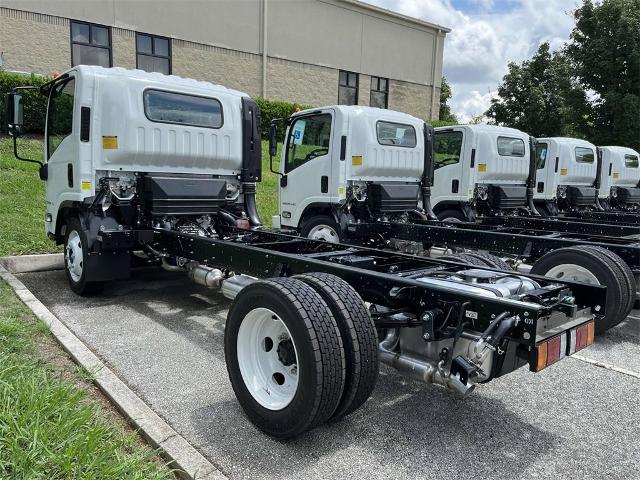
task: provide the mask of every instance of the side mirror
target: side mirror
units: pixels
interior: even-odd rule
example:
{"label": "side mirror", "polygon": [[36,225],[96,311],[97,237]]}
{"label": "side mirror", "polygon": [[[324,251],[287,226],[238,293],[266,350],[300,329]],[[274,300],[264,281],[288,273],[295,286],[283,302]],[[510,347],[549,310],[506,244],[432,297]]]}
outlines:
{"label": "side mirror", "polygon": [[269,154],[272,158],[273,157],[277,155],[277,127],[276,125],[272,123],[269,128]]}
{"label": "side mirror", "polygon": [[10,93],[6,95],[6,114],[7,130],[9,134],[14,137],[21,136],[24,132],[24,118],[23,99],[21,94],[15,93]]}

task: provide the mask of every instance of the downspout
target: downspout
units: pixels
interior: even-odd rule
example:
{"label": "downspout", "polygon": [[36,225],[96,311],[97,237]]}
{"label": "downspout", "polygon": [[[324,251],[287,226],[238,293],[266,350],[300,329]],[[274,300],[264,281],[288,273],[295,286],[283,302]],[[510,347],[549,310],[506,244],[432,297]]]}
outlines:
{"label": "downspout", "polygon": [[268,11],[267,4],[267,0],[262,0],[263,11],[262,12],[262,23],[263,21],[262,30],[263,37],[262,40],[262,97],[266,99],[267,97],[267,62],[268,58],[267,37],[268,39],[267,32],[268,25],[267,16]]}
{"label": "downspout", "polygon": [[437,28],[435,37],[433,57],[432,78],[432,91],[431,95],[430,118],[432,119],[436,119],[434,115],[435,108],[436,86],[436,77],[438,57],[438,53],[440,36],[441,30]]}
{"label": "downspout", "polygon": [[438,220],[432,209],[430,201],[431,189],[433,184],[434,172],[434,128],[430,125],[424,122],[424,155],[423,172],[421,182],[421,184],[423,207],[429,220]]}
{"label": "downspout", "polygon": [[534,204],[534,191],[536,180],[537,163],[536,140],[533,136],[529,136],[530,160],[529,171],[526,184],[526,194],[528,206],[530,211],[533,216],[540,216],[540,214],[537,210]]}

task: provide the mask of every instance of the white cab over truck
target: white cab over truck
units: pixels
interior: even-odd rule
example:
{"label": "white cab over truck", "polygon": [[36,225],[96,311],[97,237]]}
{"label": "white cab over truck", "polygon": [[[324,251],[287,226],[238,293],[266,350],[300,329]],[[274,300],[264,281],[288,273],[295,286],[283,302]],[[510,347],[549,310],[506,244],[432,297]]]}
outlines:
{"label": "white cab over truck", "polygon": [[560,212],[575,210],[596,208],[596,181],[598,170],[598,164],[596,146],[584,140],[560,137],[537,139],[537,161],[536,188],[534,196],[534,201],[536,208],[543,216],[555,216]]}
{"label": "white cab over truck", "polygon": [[530,156],[531,140],[528,134],[512,128],[487,125],[462,125],[451,127],[439,127],[435,129],[435,139],[434,180],[431,192],[433,210],[439,219],[449,221],[474,221],[477,215],[488,215],[512,213],[528,209],[527,182],[530,172]]}
{"label": "white cab over truck", "polygon": [[[40,176],[47,184],[46,231],[53,240],[64,245],[65,265],[70,288],[86,296],[113,280],[128,275],[133,257],[186,273],[194,282],[218,289],[232,301],[225,326],[224,349],[229,377],[236,396],[249,419],[268,434],[281,438],[291,438],[328,421],[335,421],[358,409],[373,392],[380,361],[415,379],[467,395],[477,386],[525,366],[537,372],[592,344],[598,320],[611,308],[604,287],[517,273],[405,255],[390,251],[311,240],[262,229],[256,213],[255,184],[261,177],[260,109],[247,95],[220,86],[158,74],[94,67],[74,67],[39,89],[48,99],[45,148],[47,163],[41,165]],[[413,117],[380,110],[337,107],[299,113],[290,120],[282,166],[281,223],[300,229],[312,213],[340,223],[364,212],[378,218],[424,214],[417,210],[420,191],[428,200],[428,189],[421,180],[429,156],[423,144],[432,142],[432,129]],[[7,95],[7,126],[20,159],[17,138],[24,133],[22,87]],[[270,154],[276,148],[270,137]]]}
{"label": "white cab over truck", "polygon": [[599,193],[600,204],[606,209],[610,208],[628,211],[638,211],[640,207],[640,154],[631,148],[613,146],[598,147],[602,160],[601,177]]}

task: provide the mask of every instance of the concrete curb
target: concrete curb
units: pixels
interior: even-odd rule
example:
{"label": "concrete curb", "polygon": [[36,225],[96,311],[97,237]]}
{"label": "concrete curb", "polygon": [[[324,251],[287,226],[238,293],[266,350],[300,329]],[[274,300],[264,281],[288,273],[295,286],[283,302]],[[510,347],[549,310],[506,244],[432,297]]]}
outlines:
{"label": "concrete curb", "polygon": [[[29,307],[39,320],[46,324],[56,339],[77,364],[93,374],[94,382],[126,418],[153,447],[159,449],[161,454],[170,461],[170,466],[176,469],[179,478],[198,480],[219,480],[228,478],[221,472],[160,417],[121,380],[43,304],[28,290],[26,286],[3,266],[8,258],[17,257],[5,257],[0,260],[0,277],[8,283],[25,305]],[[20,266],[20,262],[11,264]]]}
{"label": "concrete curb", "polygon": [[0,265],[4,267],[9,273],[23,273],[54,270],[59,270],[64,268],[64,258],[62,253],[55,254],[29,255],[0,257]]}

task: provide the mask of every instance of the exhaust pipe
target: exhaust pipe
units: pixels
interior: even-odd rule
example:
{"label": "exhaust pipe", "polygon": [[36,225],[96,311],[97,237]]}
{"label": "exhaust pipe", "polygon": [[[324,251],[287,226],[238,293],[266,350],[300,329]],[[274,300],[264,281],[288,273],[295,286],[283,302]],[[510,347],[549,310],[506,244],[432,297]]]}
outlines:
{"label": "exhaust pipe", "polygon": [[541,216],[537,210],[534,203],[534,191],[536,178],[537,164],[536,138],[529,136],[530,160],[529,171],[526,184],[527,189],[526,190],[527,204],[530,211],[533,216]]}
{"label": "exhaust pipe", "polygon": [[433,212],[430,200],[431,192],[431,186],[433,185],[434,173],[434,128],[425,122],[423,131],[424,139],[424,151],[422,183],[421,191],[422,195],[423,207],[429,220],[438,220],[437,216]]}
{"label": "exhaust pipe", "polygon": [[601,177],[603,166],[603,159],[602,152],[601,148],[597,147],[596,150],[597,160],[597,164],[596,177],[594,182],[595,192],[595,205],[598,211],[605,211],[604,207],[601,205],[599,197],[601,185]]}
{"label": "exhaust pipe", "polygon": [[220,288],[221,285],[224,278],[223,272],[221,270],[197,264],[195,265],[189,263],[187,267],[188,271],[187,273],[190,280],[200,285],[210,288]]}
{"label": "exhaust pipe", "polygon": [[261,226],[261,224],[257,210],[256,201],[256,187],[255,183],[242,183],[245,203],[245,207],[248,218],[251,225],[253,227]]}
{"label": "exhaust pipe", "polygon": [[398,341],[398,329],[390,329],[385,338],[379,345],[378,351],[379,359],[381,362],[394,368],[404,375],[427,384],[438,384],[465,396],[472,392],[475,388],[475,385],[470,383],[464,385],[458,376],[447,375],[444,371],[442,361],[437,365],[432,362],[415,359],[399,353],[392,351],[397,345]]}
{"label": "exhaust pipe", "polygon": [[221,292],[226,298],[233,301],[240,291],[245,287],[258,280],[256,278],[245,275],[239,274],[241,275],[235,275],[226,279],[222,281],[222,287]]}

